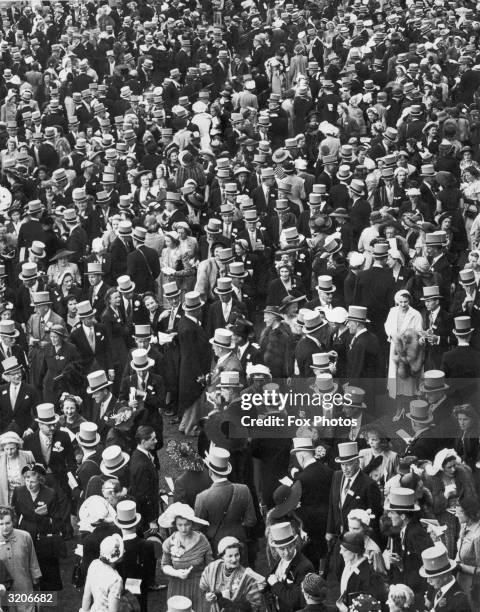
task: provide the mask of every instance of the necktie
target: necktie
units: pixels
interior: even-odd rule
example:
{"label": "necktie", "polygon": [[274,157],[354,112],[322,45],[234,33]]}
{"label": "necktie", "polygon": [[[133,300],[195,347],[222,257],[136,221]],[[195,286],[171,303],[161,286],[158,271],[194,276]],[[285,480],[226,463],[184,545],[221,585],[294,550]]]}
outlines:
{"label": "necktie", "polygon": [[126,314],[127,314],[127,318],[130,318],[132,313],[132,307],[131,300],[128,300],[128,304]]}
{"label": "necktie", "polygon": [[170,312],[169,322],[168,325],[168,331],[169,331],[173,330],[175,318],[175,311],[173,308]]}
{"label": "necktie", "polygon": [[351,479],[349,478],[347,478],[344,483],[341,496],[341,506],[343,506],[345,502],[347,494],[347,493],[349,490]]}
{"label": "necktie", "polygon": [[429,318],[429,324],[430,328],[433,327],[434,323],[434,318],[432,313],[430,313]]}
{"label": "necktie", "polygon": [[145,391],[145,380],[142,374],[139,374],[138,381],[139,390],[143,392]]}
{"label": "necktie", "polygon": [[18,389],[19,391],[18,385],[13,385],[12,383],[10,390],[10,398],[12,410],[15,406],[18,395]]}
{"label": "necktie", "polygon": [[89,329],[88,334],[88,340],[93,353],[94,351],[95,353],[95,339],[94,332],[93,328],[87,328]]}

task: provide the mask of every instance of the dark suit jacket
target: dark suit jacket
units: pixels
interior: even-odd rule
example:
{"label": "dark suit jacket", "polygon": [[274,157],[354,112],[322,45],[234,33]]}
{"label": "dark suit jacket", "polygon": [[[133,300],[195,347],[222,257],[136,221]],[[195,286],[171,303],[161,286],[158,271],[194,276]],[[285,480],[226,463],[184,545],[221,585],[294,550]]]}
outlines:
{"label": "dark suit jacket", "polygon": [[153,543],[137,536],[135,539],[124,540],[124,555],[118,567],[118,570],[124,581],[128,578],[142,579],[140,587],[142,594],[146,595],[150,586],[155,583],[155,572],[156,564],[155,551]]}
{"label": "dark suit jacket", "polygon": [[350,211],[350,217],[352,224],[354,240],[358,240],[363,229],[369,226],[369,222],[371,210],[371,207],[368,201],[362,198],[358,198],[352,205]]}
{"label": "dark suit jacket", "polygon": [[[19,518],[18,528],[27,531],[35,541],[38,535],[46,535],[50,533],[56,534],[60,532],[62,523],[61,518],[60,509],[56,492],[51,488],[44,485],[40,485],[40,490],[34,502],[32,497],[26,486],[22,486],[18,487],[14,490],[11,504]],[[48,513],[44,516],[36,514],[35,510],[42,502],[46,503]]]}
{"label": "dark suit jacket", "polygon": [[464,402],[468,402],[473,395],[478,392],[478,384],[477,380],[480,376],[480,352],[470,346],[457,346],[444,353],[441,362],[441,370],[444,371],[450,385],[452,391],[455,391],[460,401]]}
{"label": "dark suit jacket", "polygon": [[43,380],[44,401],[51,401],[56,402],[60,396],[61,391],[68,391],[73,392],[77,391],[80,385],[81,368],[79,352],[75,346],[69,342],[65,340],[57,354],[52,344],[45,349],[45,368]]}
{"label": "dark suit jacket", "polygon": [[88,289],[87,294],[87,298],[90,302],[95,313],[97,321],[99,321],[102,313],[105,308],[105,296],[110,286],[103,282],[97,294],[93,300],[93,288],[91,285]]}
{"label": "dark suit jacket", "polygon": [[404,455],[414,455],[420,459],[433,461],[436,453],[440,450],[445,447],[444,441],[441,437],[441,432],[435,427],[431,427],[422,432],[411,441],[407,446]]}
{"label": "dark suit jacket", "polygon": [[439,288],[440,292],[447,304],[449,303],[450,299],[450,289],[452,281],[452,266],[444,253],[440,258],[431,265],[431,271],[439,274],[441,279],[441,283]]}
{"label": "dark suit jacket", "polygon": [[247,317],[247,308],[245,304],[241,302],[234,296],[232,298],[232,304],[228,320],[225,320],[223,313],[221,300],[218,299],[209,305],[207,315],[207,323],[206,328],[207,334],[210,338],[213,337],[215,330],[219,328],[225,328],[229,325],[234,323],[240,317]]}
{"label": "dark suit jacket", "polygon": [[[473,608],[470,605],[467,594],[463,591],[457,581],[455,580],[454,584],[449,588],[444,597],[442,597],[432,609],[432,612],[475,612]],[[435,598],[435,593],[431,587],[429,588],[428,595],[429,600],[433,602]]]}
{"label": "dark suit jacket", "polygon": [[66,249],[73,251],[73,254],[69,256],[69,261],[76,263],[78,263],[85,255],[88,242],[88,237],[86,231],[80,226],[73,229],[66,242]]}
{"label": "dark suit jacket", "polygon": [[394,304],[395,282],[390,268],[373,267],[359,272],[356,278],[356,283],[353,304],[366,307],[368,316],[377,332],[380,328],[384,334],[384,325],[390,309]]}
{"label": "dark suit jacket", "polygon": [[38,391],[32,385],[22,382],[20,386],[19,391],[15,405],[12,410],[10,399],[10,383],[0,385],[0,432],[4,432],[10,430],[15,430],[21,437],[24,431],[33,425],[33,420],[34,416],[33,412],[35,407],[40,401]]}
{"label": "dark suit jacket", "polygon": [[446,310],[440,308],[432,328],[430,325],[428,311],[422,311],[423,326],[425,330],[431,328],[434,335],[440,336],[440,341],[438,345],[425,344],[425,359],[424,366],[425,370],[436,369],[440,369],[443,355],[448,348],[450,343],[450,339],[452,328],[452,318]]}
{"label": "dark suit jacket", "polygon": [[81,463],[76,472],[76,478],[79,485],[80,493],[80,499],[83,501],[88,482],[92,476],[101,474],[100,467],[101,459],[101,451],[97,450],[94,454],[90,455],[86,460]]}
{"label": "dark suit jacket", "polygon": [[100,419],[100,405],[95,402],[91,401],[91,407],[90,412],[88,415],[88,420],[97,424],[98,428],[98,432],[103,439],[108,432],[110,427],[107,422],[111,416],[115,413],[117,405],[118,400],[115,396],[111,395],[110,400],[107,406],[106,411],[102,419]]}
{"label": "dark suit jacket", "polygon": [[82,324],[78,324],[72,331],[70,335],[70,341],[77,349],[80,356],[80,363],[85,374],[89,373],[95,370],[97,365],[99,369],[107,371],[113,367],[113,358],[110,345],[105,328],[102,324],[94,323],[95,341],[95,352],[93,352],[87,339]]}
{"label": "dark suit jacket", "polygon": [[347,351],[347,372],[349,378],[358,380],[364,378],[370,379],[381,376],[383,365],[380,352],[380,347],[378,339],[372,332],[366,331],[355,338],[350,345],[350,347]]}
{"label": "dark suit jacket", "polygon": [[212,545],[212,549],[216,549],[218,543],[225,535],[232,535],[244,543],[247,536],[246,528],[256,525],[256,517],[251,493],[247,485],[228,482],[230,481],[227,480],[212,484],[210,488],[198,493],[195,503],[195,515],[209,522],[209,526],[206,529],[206,535]]}
{"label": "dark suit jacket", "polygon": [[368,560],[366,559],[356,567],[356,571],[352,572],[347,582],[345,591],[341,593],[342,601],[349,607],[356,596],[361,593],[368,593],[378,600],[382,601],[385,599],[384,586],[378,578]]}
{"label": "dark suit jacket", "polygon": [[263,213],[272,214],[274,210],[276,201],[278,197],[278,191],[276,186],[270,188],[269,192],[268,203],[265,199],[265,196],[262,185],[260,185],[252,191],[252,197],[253,203],[256,209],[259,213]]}
{"label": "dark suit jacket", "polygon": [[[163,420],[160,411],[165,405],[165,385],[162,377],[154,374],[150,372],[147,379],[146,392],[143,402],[145,408],[145,412],[139,415],[135,422],[135,428],[141,425],[150,425],[155,429],[157,436],[158,444],[158,448],[162,448],[163,444]],[[135,372],[129,376],[122,379],[119,395],[120,400],[128,401],[131,387],[137,388],[137,373]]]}
{"label": "dark suit jacket", "polygon": [[[327,533],[337,534],[348,531],[348,522],[347,517],[349,512],[353,509],[362,509],[366,510],[370,508],[375,517],[380,517],[382,513],[382,506],[380,489],[376,483],[367,475],[360,471],[351,485],[343,506],[340,505],[342,487],[345,481],[342,471],[335,471],[333,477],[329,500],[329,511],[327,525]],[[377,518],[374,523],[378,522]]]}
{"label": "dark suit jacket", "polygon": [[302,487],[302,494],[299,507],[296,512],[302,521],[305,532],[309,535],[316,538],[323,537],[325,534],[327,522],[329,503],[327,498],[325,492],[330,490],[333,474],[331,468],[324,464],[317,461],[309,465],[295,475],[295,480],[301,481]]}
{"label": "dark suit jacket", "polygon": [[310,337],[303,336],[295,347],[295,357],[299,371],[299,376],[303,378],[310,378],[313,374],[311,369],[312,361],[312,354],[320,352],[325,352],[326,348],[318,339],[318,344]]}
{"label": "dark suit jacket", "polygon": [[160,273],[160,266],[158,254],[154,249],[141,245],[127,255],[127,273],[135,284],[137,292],[144,293],[148,291],[156,292],[156,280]]}
{"label": "dark suit jacket", "polygon": [[400,582],[409,586],[416,592],[425,592],[427,585],[426,580],[419,575],[419,569],[423,565],[421,554],[425,549],[433,545],[432,540],[418,519],[408,523],[405,532],[403,547],[399,535],[393,537],[393,552],[396,552],[401,557],[403,566],[401,569],[393,566],[391,572],[393,582]]}
{"label": "dark suit jacket", "polygon": [[180,410],[184,410],[191,406],[195,400],[199,398],[203,390],[203,386],[197,381],[198,377],[205,375],[210,371],[211,359],[211,347],[208,336],[202,326],[193,321],[185,316],[183,316],[180,321],[178,327],[178,340],[180,357],[179,372],[179,379],[182,383],[179,389],[179,395],[178,404]]}
{"label": "dark suit jacket", "polygon": [[73,446],[69,436],[66,432],[56,430],[53,435],[51,452],[48,464],[46,463],[41,450],[40,435],[39,431],[32,434],[25,439],[24,446],[24,450],[30,450],[33,454],[37,463],[41,463],[47,470],[50,469],[59,485],[65,490],[70,491],[68,484],[68,475],[69,470],[73,475],[76,470],[76,463]]}
{"label": "dark suit jacket", "polygon": [[137,504],[137,510],[142,516],[142,523],[147,530],[148,528],[148,523],[157,520],[159,515],[159,485],[158,474],[153,462],[145,453],[135,448],[131,456],[129,469],[130,479],[129,494],[134,498]]}
{"label": "dark suit jacket", "polygon": [[276,597],[278,602],[279,612],[290,612],[298,609],[305,604],[301,589],[301,584],[307,573],[315,571],[310,561],[301,553],[297,553],[290,563],[285,573],[285,580],[279,581],[269,588]]}
{"label": "dark suit jacket", "polygon": [[251,342],[247,342],[247,347],[244,351],[240,359],[240,362],[244,372],[246,372],[247,365],[250,364],[255,365],[261,362],[261,353],[259,345]]}
{"label": "dark suit jacket", "polygon": [[207,489],[211,486],[212,482],[206,470],[199,471],[187,470],[182,473],[174,482],[174,493],[173,498],[174,502],[179,502],[187,504],[193,508],[195,505],[196,498],[199,493]]}
{"label": "dark suit jacket", "polygon": [[110,244],[110,253],[112,264],[111,274],[114,279],[117,279],[119,276],[127,274],[127,256],[133,249],[133,245],[130,240],[126,244],[118,237]]}

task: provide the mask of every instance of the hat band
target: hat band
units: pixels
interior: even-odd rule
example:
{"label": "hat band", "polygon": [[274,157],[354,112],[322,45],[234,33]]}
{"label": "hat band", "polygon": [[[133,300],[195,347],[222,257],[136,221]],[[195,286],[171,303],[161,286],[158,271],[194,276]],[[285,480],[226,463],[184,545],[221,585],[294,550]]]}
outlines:
{"label": "hat band", "polygon": [[358,457],[358,451],[357,453],[350,455],[343,456],[339,456],[338,459],[341,461],[348,461]]}
{"label": "hat band", "polygon": [[95,314],[92,308],[91,310],[82,313],[78,313],[80,319],[81,318],[85,318],[91,316]]}
{"label": "hat band", "polygon": [[227,472],[229,468],[229,466],[219,466],[215,464],[209,460],[206,461],[208,461],[208,465],[212,470],[220,472]]}
{"label": "hat band", "polygon": [[135,522],[137,517],[136,516],[127,520],[121,519],[117,517],[117,523],[125,525],[131,524],[131,523]]}
{"label": "hat band", "polygon": [[390,509],[409,510],[413,510],[415,509],[415,505],[413,504],[398,504],[390,503],[389,506]]}
{"label": "hat band", "polygon": [[164,293],[167,298],[169,297],[173,297],[178,295],[181,291],[182,290],[178,289],[172,292],[164,292]]}
{"label": "hat band", "polygon": [[55,422],[57,418],[55,414],[54,416],[47,418],[45,418],[37,417],[37,420],[44,423],[51,423]]}
{"label": "hat band", "polygon": [[428,416],[421,417],[413,415],[412,415],[409,417],[413,420],[419,421],[421,422],[425,422],[429,421],[430,417]]}
{"label": "hat band", "polygon": [[123,456],[122,456],[119,462],[114,463],[116,464],[110,465],[105,464],[105,468],[110,470],[114,470],[120,467],[124,463],[124,459]]}
{"label": "hat band", "polygon": [[289,537],[280,539],[281,540],[274,540],[274,545],[281,545],[290,543],[295,536],[295,534],[291,534]]}
{"label": "hat band", "polygon": [[424,570],[425,574],[432,575],[449,571],[452,569],[450,564],[446,565],[441,568],[435,569],[430,570],[424,567]]}
{"label": "hat band", "polygon": [[185,306],[185,308],[190,309],[196,308],[201,306],[201,303],[199,299],[197,302],[190,304],[187,303]]}
{"label": "hat band", "polygon": [[89,439],[82,438],[79,434],[78,438],[78,442],[86,444],[95,443],[96,445],[97,441],[97,436],[93,439],[87,440]]}
{"label": "hat band", "polygon": [[110,383],[108,382],[110,381],[106,380],[94,387],[90,387],[90,389],[92,393],[97,391],[101,389],[108,384]]}
{"label": "hat band", "polygon": [[440,385],[436,384],[434,385],[430,385],[425,382],[424,381],[424,386],[425,390],[431,390],[433,391],[441,389],[443,387],[443,383]]}
{"label": "hat band", "polygon": [[229,343],[228,343],[221,341],[219,341],[214,338],[214,342],[215,344],[229,348],[231,345],[230,341]]}

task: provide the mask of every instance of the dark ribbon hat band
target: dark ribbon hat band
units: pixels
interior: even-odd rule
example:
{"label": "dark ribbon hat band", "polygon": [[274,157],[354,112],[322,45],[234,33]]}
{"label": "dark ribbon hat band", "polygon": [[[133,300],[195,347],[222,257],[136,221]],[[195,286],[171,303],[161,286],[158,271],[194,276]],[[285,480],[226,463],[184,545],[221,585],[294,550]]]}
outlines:
{"label": "dark ribbon hat band", "polygon": [[117,520],[117,524],[118,523],[126,525],[131,524],[136,521],[136,517],[135,517],[132,519],[128,520],[124,520],[120,519],[117,517],[116,522]]}
{"label": "dark ribbon hat band", "polygon": [[114,470],[122,466],[124,462],[124,459],[122,455],[121,461],[117,463],[112,466],[105,466],[105,469],[110,470]]}
{"label": "dark ribbon hat band", "polygon": [[389,506],[389,508],[395,510],[395,509],[404,510],[414,510],[415,508],[414,504],[406,505],[405,505],[390,503]]}
{"label": "dark ribbon hat band", "polygon": [[441,573],[452,570],[452,568],[450,564],[447,565],[442,567],[442,568],[430,570],[424,567],[424,570],[425,574],[431,575],[435,575]]}
{"label": "dark ribbon hat band", "polygon": [[350,455],[342,457],[339,457],[339,460],[342,461],[346,461],[357,458],[358,457],[358,453],[356,454]]}
{"label": "dark ribbon hat band", "polygon": [[289,537],[278,540],[274,540],[274,544],[277,545],[287,544],[293,541],[294,538],[295,540],[295,535],[290,535]]}
{"label": "dark ribbon hat band", "polygon": [[92,444],[97,442],[96,437],[93,441],[92,439],[88,440],[84,438],[82,438],[79,434],[78,439],[79,443]]}

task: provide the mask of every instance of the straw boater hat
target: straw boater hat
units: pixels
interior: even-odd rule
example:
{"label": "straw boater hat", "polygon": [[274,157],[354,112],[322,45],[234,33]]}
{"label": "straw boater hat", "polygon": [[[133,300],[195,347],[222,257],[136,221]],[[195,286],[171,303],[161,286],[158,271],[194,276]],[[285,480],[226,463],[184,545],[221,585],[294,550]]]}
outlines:
{"label": "straw boater hat", "polygon": [[211,446],[205,457],[204,462],[211,471],[221,476],[225,476],[231,473],[232,467],[229,460],[230,458],[230,452],[223,448],[214,446]]}
{"label": "straw boater hat", "polygon": [[128,454],[122,451],[120,447],[116,445],[112,445],[105,449],[102,454],[102,461],[100,465],[100,469],[102,473],[108,476],[114,475],[128,463],[130,458]]}
{"label": "straw boater hat", "polygon": [[140,522],[141,518],[141,514],[136,511],[136,502],[132,500],[122,500],[117,504],[116,511],[117,513],[114,522],[120,529],[129,529],[135,527]]}
{"label": "straw boater hat", "polygon": [[388,498],[385,504],[385,510],[390,510],[400,512],[414,512],[420,510],[420,506],[415,502],[415,493],[413,489],[397,487],[399,488],[391,488]]}

